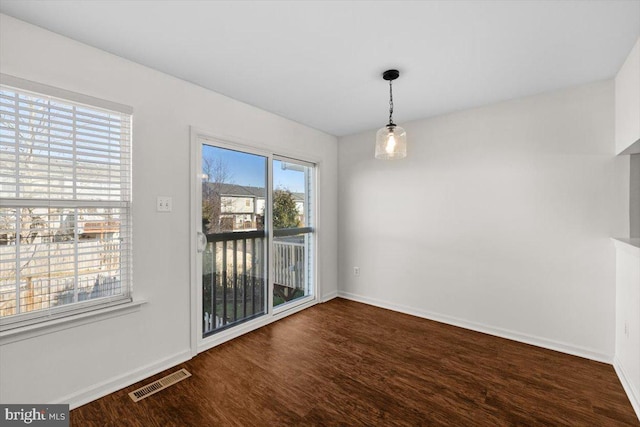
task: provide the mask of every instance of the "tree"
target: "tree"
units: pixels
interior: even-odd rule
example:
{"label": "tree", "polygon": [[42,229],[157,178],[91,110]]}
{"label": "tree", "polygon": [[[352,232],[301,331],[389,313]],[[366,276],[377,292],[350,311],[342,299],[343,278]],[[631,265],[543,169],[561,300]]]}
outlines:
{"label": "tree", "polygon": [[299,213],[292,193],[286,189],[279,189],[274,191],[273,218],[273,222],[274,228],[295,228],[300,226],[300,222],[298,218]]}
{"label": "tree", "polygon": [[222,184],[226,183],[230,183],[232,176],[227,165],[222,159],[213,157],[205,157],[203,160],[202,169],[206,177],[202,187],[202,211],[203,231],[208,234],[213,233],[218,233],[222,231],[220,218],[223,206],[221,194]]}
{"label": "tree", "polygon": [[[28,207],[17,207],[13,208],[2,208],[0,214],[0,236],[4,244],[0,256],[19,260],[15,268],[0,269],[0,287],[15,286],[15,292],[5,292],[0,299],[0,315],[10,315],[18,313],[15,303],[11,304],[20,288],[21,284],[17,282],[18,273],[26,285],[25,291],[21,297],[26,311],[34,309],[34,291],[31,278],[49,274],[49,262],[45,253],[50,257],[60,256],[58,252],[47,247],[47,239],[52,238],[52,230],[55,219],[56,208]],[[43,141],[48,141],[51,136],[49,126],[49,111],[50,101],[38,99],[21,113],[18,127],[12,114],[5,113],[0,116],[0,128],[9,142],[13,138],[18,147],[22,178],[42,178],[45,172],[34,169],[34,156],[38,150],[41,156]],[[3,143],[0,147],[0,152],[13,154],[15,149],[13,144]],[[27,185],[21,189],[33,192],[33,188]],[[71,133],[64,136],[71,140]],[[64,137],[61,133],[58,138]]]}

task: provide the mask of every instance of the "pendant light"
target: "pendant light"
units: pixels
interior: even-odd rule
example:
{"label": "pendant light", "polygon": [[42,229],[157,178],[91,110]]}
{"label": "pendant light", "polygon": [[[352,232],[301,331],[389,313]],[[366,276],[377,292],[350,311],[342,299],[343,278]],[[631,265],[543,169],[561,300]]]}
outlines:
{"label": "pendant light", "polygon": [[389,113],[389,123],[384,127],[377,131],[376,137],[375,158],[380,159],[401,159],[407,156],[406,134],[405,130],[393,123],[393,104],[392,81],[399,77],[399,70],[388,70],[383,73],[383,79],[389,81],[390,99],[389,104],[390,108]]}

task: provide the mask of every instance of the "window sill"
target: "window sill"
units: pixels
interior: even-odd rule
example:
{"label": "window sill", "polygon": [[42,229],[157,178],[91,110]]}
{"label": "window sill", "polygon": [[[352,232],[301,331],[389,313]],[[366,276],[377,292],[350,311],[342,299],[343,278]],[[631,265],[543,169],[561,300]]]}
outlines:
{"label": "window sill", "polygon": [[130,302],[119,304],[104,308],[90,311],[35,324],[0,332],[0,346],[40,336],[91,323],[132,313],[138,311],[143,304],[146,304],[147,300],[135,300]]}

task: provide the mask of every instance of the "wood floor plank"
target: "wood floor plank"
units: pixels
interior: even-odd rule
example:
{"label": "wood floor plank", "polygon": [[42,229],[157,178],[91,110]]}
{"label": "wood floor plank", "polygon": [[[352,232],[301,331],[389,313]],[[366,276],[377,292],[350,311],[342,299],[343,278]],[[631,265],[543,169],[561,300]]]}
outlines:
{"label": "wood floor plank", "polygon": [[[276,426],[299,425],[338,426],[561,426],[640,426],[612,366],[605,364],[342,299],[336,299],[320,304],[207,351],[180,366],[71,411],[71,426]],[[126,394],[183,366],[194,375],[136,404]]]}

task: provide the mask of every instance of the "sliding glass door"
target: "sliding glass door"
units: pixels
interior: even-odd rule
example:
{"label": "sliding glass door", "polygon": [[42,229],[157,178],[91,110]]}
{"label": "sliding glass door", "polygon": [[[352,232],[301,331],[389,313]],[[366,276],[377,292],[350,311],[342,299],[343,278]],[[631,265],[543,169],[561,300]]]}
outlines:
{"label": "sliding glass door", "polygon": [[203,337],[266,314],[266,291],[268,282],[267,259],[267,241],[264,223],[266,201],[268,196],[267,181],[267,158],[263,156],[202,144],[201,230],[204,247],[202,254],[202,287]]}
{"label": "sliding glass door", "polygon": [[314,234],[313,177],[314,173],[313,165],[299,161],[281,158],[275,158],[273,164],[273,306],[276,307],[312,296],[314,292],[313,285],[314,279],[313,274]]}
{"label": "sliding glass door", "polygon": [[196,261],[194,269],[197,278],[198,336],[202,339],[261,317],[275,315],[315,299],[315,196],[314,192],[315,170],[314,164],[217,142],[202,137],[196,140],[197,154],[193,161],[198,165],[196,185],[196,211],[193,218],[196,226]]}

